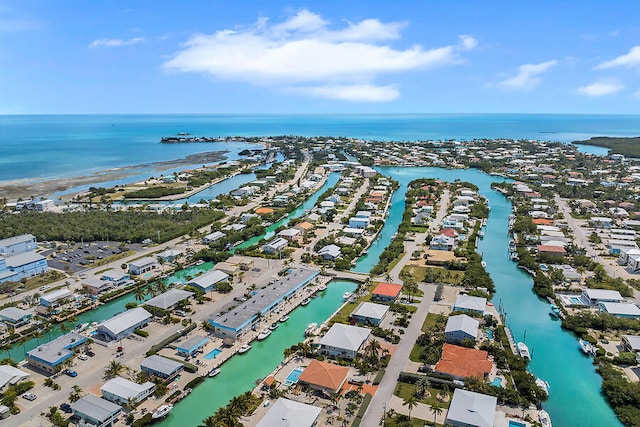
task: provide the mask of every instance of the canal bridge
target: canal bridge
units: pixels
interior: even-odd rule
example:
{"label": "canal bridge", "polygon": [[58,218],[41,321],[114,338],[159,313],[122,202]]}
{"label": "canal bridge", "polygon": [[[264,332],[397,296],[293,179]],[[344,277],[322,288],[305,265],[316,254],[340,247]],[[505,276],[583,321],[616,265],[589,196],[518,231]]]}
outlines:
{"label": "canal bridge", "polygon": [[371,277],[367,274],[348,271],[339,271],[331,269],[324,270],[324,275],[332,276],[334,279],[343,280],[349,280],[354,281],[360,283],[364,283]]}

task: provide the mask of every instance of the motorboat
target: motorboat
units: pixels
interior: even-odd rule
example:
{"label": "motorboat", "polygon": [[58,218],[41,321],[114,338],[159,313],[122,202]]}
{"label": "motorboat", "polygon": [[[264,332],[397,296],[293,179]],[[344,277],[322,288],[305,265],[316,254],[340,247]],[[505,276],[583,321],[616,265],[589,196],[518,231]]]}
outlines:
{"label": "motorboat", "polygon": [[482,261],[481,264],[481,266],[486,268],[486,264],[487,265],[485,261]]}
{"label": "motorboat", "polygon": [[173,405],[169,404],[164,404],[166,405],[162,405],[158,408],[152,414],[152,419],[160,419],[164,417],[170,413],[173,408]]}
{"label": "motorboat", "polygon": [[479,231],[478,235],[479,235],[480,238],[484,238],[485,234],[484,231]]}
{"label": "motorboat", "polygon": [[317,323],[314,322],[314,323],[309,324],[305,330],[304,334],[307,336],[311,335],[315,330],[317,327]]}
{"label": "motorboat", "polygon": [[265,329],[259,333],[257,337],[258,340],[263,340],[267,338],[272,332],[270,329]]}
{"label": "motorboat", "polygon": [[543,380],[539,378],[536,378],[535,383],[535,384],[547,393],[548,396],[549,392],[550,386],[548,382]]}
{"label": "motorboat", "polygon": [[238,351],[238,353],[242,354],[247,352],[251,349],[251,345],[247,344],[243,344]]}
{"label": "motorboat", "polygon": [[301,305],[305,306],[309,304],[310,302],[310,298],[306,298],[301,301]]}
{"label": "motorboat", "polygon": [[592,344],[585,340],[581,339],[580,338],[579,343],[581,349],[585,354],[590,356],[595,354],[596,350]]}
{"label": "motorboat", "polygon": [[539,420],[543,427],[552,427],[551,420],[549,414],[544,410],[542,409],[538,411],[538,414]]}
{"label": "motorboat", "polygon": [[328,287],[324,284],[322,284],[318,286],[318,291],[325,291],[327,288]]}
{"label": "motorboat", "polygon": [[347,300],[348,299],[352,296],[352,293],[350,292],[345,292],[343,295],[343,299]]}
{"label": "motorboat", "polygon": [[282,323],[286,322],[289,318],[289,316],[287,315],[283,316],[279,321],[281,323]]}
{"label": "motorboat", "polygon": [[199,266],[205,263],[205,261],[203,260],[199,260],[194,264],[197,266]]}
{"label": "motorboat", "polygon": [[218,367],[216,367],[211,370],[208,375],[210,377],[214,377],[220,373],[221,371],[222,370]]}
{"label": "motorboat", "polygon": [[559,307],[554,304],[550,304],[550,310],[549,315],[554,318],[559,318],[560,316],[560,311]]}
{"label": "motorboat", "polygon": [[517,348],[519,355],[525,359],[530,360],[531,360],[531,358],[530,353],[528,348],[524,342],[518,342],[517,344]]}
{"label": "motorboat", "polygon": [[272,331],[278,328],[279,324],[276,322],[274,323],[268,327]]}

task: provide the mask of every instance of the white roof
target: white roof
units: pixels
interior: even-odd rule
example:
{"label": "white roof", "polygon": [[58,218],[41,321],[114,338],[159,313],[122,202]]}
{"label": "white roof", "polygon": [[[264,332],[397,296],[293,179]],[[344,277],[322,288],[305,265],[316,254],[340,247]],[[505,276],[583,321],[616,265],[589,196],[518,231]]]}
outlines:
{"label": "white roof", "polygon": [[32,315],[32,313],[28,311],[15,307],[8,307],[0,310],[0,315],[4,318],[9,319],[13,321],[19,321],[26,316]]}
{"label": "white roof", "polygon": [[146,301],[144,305],[148,305],[164,309],[169,309],[180,301],[190,297],[194,294],[191,292],[179,289],[171,289],[159,295]]}
{"label": "white roof", "polygon": [[45,259],[45,257],[37,253],[33,252],[25,252],[20,254],[9,257],[6,258],[6,265],[9,267],[19,267],[28,264],[40,261]]}
{"label": "white roof", "polygon": [[640,317],[640,308],[633,304],[629,303],[604,302],[599,304],[604,308],[606,312],[612,315],[635,316]]}
{"label": "white roof", "polygon": [[338,257],[341,253],[341,249],[339,246],[332,244],[325,246],[318,251],[318,254],[321,255],[328,254],[334,257]]}
{"label": "white roof", "polygon": [[624,301],[624,299],[618,291],[614,290],[600,289],[584,289],[583,292],[589,299],[600,300],[598,299],[611,300]]}
{"label": "white roof", "polygon": [[64,288],[61,288],[48,293],[42,294],[41,298],[49,302],[53,302],[59,299],[69,297],[73,295],[73,292],[68,289]]}
{"label": "white roof", "polygon": [[381,319],[385,316],[389,309],[388,305],[379,304],[368,302],[361,302],[357,307],[352,313],[352,316],[357,316],[369,318],[374,319]]}
{"label": "white roof", "polygon": [[454,305],[456,308],[460,308],[479,311],[484,311],[486,304],[486,298],[477,297],[473,296],[465,295],[463,294],[458,296]]}
{"label": "white roof", "polygon": [[314,406],[290,400],[283,398],[279,398],[271,408],[258,423],[255,427],[310,427],[314,426],[318,417],[322,410],[321,408]]}
{"label": "white roof", "polygon": [[293,228],[289,228],[291,229],[286,229],[279,232],[278,235],[278,236],[285,237],[294,237],[300,234],[301,232],[301,230]]}
{"label": "white roof", "polygon": [[497,403],[497,398],[495,397],[456,388],[446,417],[446,423],[450,424],[483,427],[493,427]]}
{"label": "white roof", "polygon": [[319,341],[320,345],[328,346],[352,351],[357,352],[362,345],[368,338],[371,332],[370,329],[354,326],[337,323],[335,323],[323,337]]}
{"label": "white roof", "polygon": [[163,373],[168,375],[174,372],[178,369],[184,365],[179,362],[157,355],[153,355],[144,359],[139,366],[144,367],[154,371]]}
{"label": "white roof", "polygon": [[13,385],[28,378],[30,374],[21,370],[10,365],[0,365],[0,390],[4,388],[8,384]]}
{"label": "white roof", "polygon": [[204,237],[203,239],[206,240],[214,241],[226,236],[226,234],[219,231],[215,231],[215,232],[209,234]]}
{"label": "white roof", "polygon": [[125,400],[134,398],[146,390],[152,389],[156,386],[148,381],[142,384],[138,384],[136,383],[121,377],[116,377],[106,382],[100,389],[103,393],[106,392],[119,397]]}
{"label": "white roof", "polygon": [[629,343],[634,351],[640,351],[640,336],[634,335],[623,335],[623,339],[624,337]]}
{"label": "white roof", "polygon": [[32,241],[36,238],[33,235],[29,234],[22,234],[24,235],[15,236],[7,238],[0,240],[0,247],[13,245],[24,242]]}
{"label": "white roof", "polygon": [[94,395],[90,394],[71,404],[73,412],[78,412],[99,421],[105,421],[114,414],[120,412],[122,408],[118,405]]}
{"label": "white roof", "polygon": [[202,275],[191,280],[188,284],[192,284],[200,287],[204,289],[216,284],[217,283],[227,279],[228,275],[220,270],[214,269]]}
{"label": "white roof", "polygon": [[140,259],[129,262],[129,266],[142,267],[153,264],[155,264],[158,262],[153,258],[149,257],[145,257]]}
{"label": "white roof", "polygon": [[475,337],[477,334],[479,326],[479,321],[474,318],[464,314],[449,317],[445,329],[445,333],[449,332],[462,331],[466,333]]}
{"label": "white roof", "polygon": [[153,316],[142,307],[136,307],[136,308],[128,310],[116,316],[101,323],[98,327],[106,329],[115,335],[117,335],[134,325],[143,323]]}

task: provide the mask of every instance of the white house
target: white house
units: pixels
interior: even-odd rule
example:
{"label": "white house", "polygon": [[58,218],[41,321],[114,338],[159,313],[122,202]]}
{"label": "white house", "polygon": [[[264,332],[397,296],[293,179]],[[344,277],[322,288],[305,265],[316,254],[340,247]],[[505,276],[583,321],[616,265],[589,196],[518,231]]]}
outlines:
{"label": "white house", "polygon": [[322,257],[323,259],[328,260],[335,261],[341,254],[341,248],[338,246],[334,244],[330,244],[325,246],[318,251],[318,255]]}
{"label": "white house", "polygon": [[316,426],[317,420],[323,408],[287,399],[280,397],[275,403],[257,424],[256,427],[290,427],[295,425],[297,427],[312,427]]}
{"label": "white house", "polygon": [[624,299],[619,292],[614,290],[598,289],[583,289],[581,297],[585,304],[590,305],[596,305],[603,302],[613,302],[617,303],[624,302]]}
{"label": "white house", "polygon": [[494,427],[494,419],[496,414],[497,398],[493,396],[486,395],[462,389],[455,389],[451,403],[446,416],[445,424],[455,427]]}
{"label": "white house", "polygon": [[207,245],[212,243],[224,237],[226,237],[226,234],[220,231],[215,231],[203,237],[202,242]]}
{"label": "white house", "polygon": [[262,246],[262,251],[267,254],[275,254],[280,252],[288,246],[288,241],[283,238],[279,237]]}
{"label": "white house", "polygon": [[156,387],[154,383],[148,381],[142,384],[139,384],[118,376],[109,380],[100,388],[103,398],[119,405],[126,405],[130,402],[137,403],[143,400],[149,396],[155,391]]}
{"label": "white house", "polygon": [[479,328],[479,321],[476,319],[465,314],[462,314],[449,317],[445,329],[445,341],[451,343],[458,343],[464,340],[470,340],[474,341],[476,340]]}
{"label": "white house", "polygon": [[195,278],[188,282],[188,285],[198,288],[204,292],[208,292],[212,291],[217,284],[222,282],[228,280],[228,274],[216,269],[210,271]]}
{"label": "white house", "polygon": [[133,333],[135,329],[145,326],[150,322],[152,315],[140,306],[126,311],[99,324],[96,330],[98,334],[106,337],[107,339],[116,341],[124,338]]}
{"label": "white house", "polygon": [[368,339],[371,332],[370,329],[354,326],[337,323],[335,323],[323,337],[318,342],[320,354],[336,357],[340,357],[348,359],[354,359],[358,351]]}
{"label": "white house", "polygon": [[481,314],[485,314],[484,313],[486,305],[486,298],[472,296],[461,294],[457,298],[455,303],[452,308],[453,311],[460,311],[473,312]]}
{"label": "white house", "polygon": [[150,271],[157,268],[158,265],[156,259],[149,257],[145,257],[140,259],[129,262],[128,266],[130,274],[136,275],[140,275]]}

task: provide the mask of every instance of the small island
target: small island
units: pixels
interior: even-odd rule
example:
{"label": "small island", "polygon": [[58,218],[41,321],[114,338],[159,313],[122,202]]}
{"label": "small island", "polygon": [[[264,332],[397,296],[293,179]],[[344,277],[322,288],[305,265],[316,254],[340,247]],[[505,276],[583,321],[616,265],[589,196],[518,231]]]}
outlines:
{"label": "small island", "polygon": [[599,137],[593,137],[588,140],[577,141],[573,141],[572,144],[597,146],[609,148],[609,154],[620,154],[629,157],[637,158],[640,157],[640,137],[605,137],[601,136]]}

